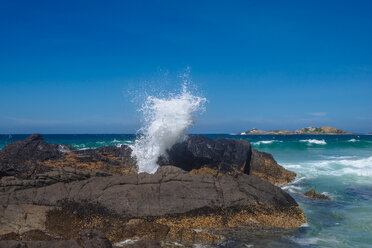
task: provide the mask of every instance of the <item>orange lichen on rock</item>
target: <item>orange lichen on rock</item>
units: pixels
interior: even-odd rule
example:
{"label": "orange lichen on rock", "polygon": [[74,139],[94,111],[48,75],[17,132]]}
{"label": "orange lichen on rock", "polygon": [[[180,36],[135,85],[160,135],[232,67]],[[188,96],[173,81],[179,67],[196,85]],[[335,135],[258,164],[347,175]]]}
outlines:
{"label": "orange lichen on rock", "polygon": [[194,169],[190,171],[190,174],[201,174],[203,175],[208,174],[216,176],[220,173],[218,170],[207,167],[203,167],[199,169]]}
{"label": "orange lichen on rock", "polygon": [[81,170],[87,170],[89,171],[100,170],[116,175],[123,175],[137,172],[136,166],[132,163],[125,161],[119,156],[115,156],[111,154],[102,152],[93,149],[91,153],[87,153],[71,152],[64,154],[64,156],[57,160],[50,160],[44,161],[39,163],[44,166],[56,168],[71,167]]}

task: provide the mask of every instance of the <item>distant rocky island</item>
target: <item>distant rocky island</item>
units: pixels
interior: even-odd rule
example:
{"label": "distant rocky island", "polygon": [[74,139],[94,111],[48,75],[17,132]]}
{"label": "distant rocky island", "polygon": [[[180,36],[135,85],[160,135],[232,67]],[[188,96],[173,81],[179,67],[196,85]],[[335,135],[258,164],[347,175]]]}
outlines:
{"label": "distant rocky island", "polygon": [[329,134],[339,134],[337,135],[354,134],[345,131],[341,129],[339,129],[332,127],[313,127],[312,126],[304,128],[293,131],[283,130],[277,130],[265,131],[254,128],[249,130],[245,132],[239,133],[241,135],[283,135],[302,134],[316,134],[314,135],[324,134],[328,135]]}

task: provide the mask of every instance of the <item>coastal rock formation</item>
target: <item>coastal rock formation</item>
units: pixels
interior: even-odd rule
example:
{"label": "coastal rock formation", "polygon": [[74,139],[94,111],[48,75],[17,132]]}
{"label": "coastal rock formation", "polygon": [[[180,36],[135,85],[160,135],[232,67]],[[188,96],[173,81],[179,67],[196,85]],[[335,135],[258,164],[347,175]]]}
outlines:
{"label": "coastal rock formation", "polygon": [[167,157],[160,158],[159,163],[160,165],[169,164],[173,165],[188,171],[205,167],[224,173],[229,172],[241,172],[246,174],[250,174],[250,166],[251,154],[252,152],[250,143],[244,140],[217,138],[214,140],[201,135],[196,136],[189,136],[186,141],[174,145],[168,152]]}
{"label": "coastal rock formation", "polygon": [[131,156],[131,150],[128,146],[124,145],[120,147],[111,146],[94,149],[81,150],[77,150],[67,145],[52,144],[45,142],[43,137],[38,134],[33,134],[24,140],[13,142],[4,147],[0,152],[0,178],[4,176],[14,176],[20,178],[27,178],[37,174],[49,171],[53,168],[59,168],[72,167],[81,170],[100,170],[107,173],[120,175],[130,172],[136,171],[136,162]]}
{"label": "coastal rock formation", "polygon": [[292,134],[293,132],[286,130],[276,130],[266,131],[260,130],[256,128],[252,128],[254,129],[247,130],[247,131],[239,134],[244,135],[269,135],[267,134],[275,135],[284,134],[284,135],[288,134]]}
{"label": "coastal rock formation", "polygon": [[213,174],[225,173],[232,174],[242,173],[255,175],[268,182],[281,185],[286,184],[294,179],[296,175],[294,172],[285,169],[275,161],[271,154],[265,153],[252,148],[249,142],[245,140],[218,138],[213,140],[201,135],[196,136],[189,136],[187,140],[181,143],[174,145],[168,152],[167,156],[159,159],[159,164],[162,165],[170,164],[192,172],[192,173]]}
{"label": "coastal rock formation", "polygon": [[[113,175],[123,175],[137,171],[136,162],[131,155],[131,150],[129,146],[123,145],[120,147],[110,146],[93,149],[79,150],[74,149],[66,145],[59,145],[46,143],[41,135],[33,134],[25,140],[15,142],[8,145],[0,151],[0,177],[7,175],[12,175],[19,178],[24,178],[31,177],[32,175],[49,171],[53,168],[67,168],[64,175],[68,176],[71,167],[80,171],[78,174],[84,177],[82,171],[97,171],[94,173],[105,173]],[[224,173],[233,174],[240,173],[256,175],[262,179],[278,185],[286,184],[295,178],[295,173],[287,170],[278,164],[270,154],[264,153],[252,148],[249,142],[242,140],[219,138],[213,140],[201,135],[196,136],[189,136],[186,141],[176,144],[169,150],[167,156],[159,158],[158,164],[163,165],[173,165],[193,173],[202,173],[215,174]],[[19,154],[20,158],[13,158],[19,156],[15,154]]]}
{"label": "coastal rock formation", "polygon": [[306,127],[308,128],[303,128],[299,130],[294,131],[295,134],[350,134],[341,129],[339,129],[332,127]]}
{"label": "coastal rock formation", "polygon": [[303,135],[312,134],[318,134],[316,135],[325,134],[352,134],[354,133],[350,133],[343,131],[345,130],[335,128],[333,127],[310,127],[312,126],[293,131],[283,130],[277,130],[265,131],[254,128],[242,133],[238,133],[241,135],[280,135],[301,134],[305,134]]}
{"label": "coastal rock formation", "polygon": [[251,173],[257,176],[261,179],[269,182],[273,184],[283,185],[287,184],[291,181],[296,177],[296,173],[285,169],[277,163],[271,154],[263,152],[257,150],[252,148],[251,169]]}
{"label": "coastal rock formation", "polygon": [[66,145],[61,145],[46,143],[41,135],[37,134],[33,134],[24,140],[14,142],[9,144],[3,148],[0,152],[0,178],[4,176],[10,176],[15,175],[21,177],[27,177],[34,174],[47,171],[50,169],[46,166],[43,166],[41,163],[45,161],[53,161],[58,159],[62,157],[64,152],[69,152],[73,150],[72,148]]}
{"label": "coastal rock formation", "polygon": [[317,193],[315,193],[317,192],[313,189],[310,190],[304,193],[304,195],[310,198],[315,199],[326,200],[330,200],[329,197],[323,194]]}
{"label": "coastal rock formation", "polygon": [[[13,227],[20,223],[16,217],[20,214],[9,211],[17,206],[37,206],[39,212],[45,210],[45,226],[33,227],[67,239],[73,238],[73,234],[87,227],[97,229],[104,227],[102,230],[109,239],[116,242],[140,234],[153,235],[152,238],[196,240],[206,238],[192,230],[201,229],[241,227],[253,228],[259,226],[286,228],[293,228],[298,227],[305,222],[305,216],[293,198],[279,188],[252,175],[241,174],[236,176],[226,175],[219,176],[192,174],[172,166],[163,166],[153,175],[136,173],[120,176],[98,176],[83,180],[78,180],[66,183],[60,182],[49,185],[39,185],[31,188],[27,187],[14,189],[1,185],[0,202],[4,209],[2,219],[8,219],[0,228],[17,233],[18,229]],[[131,233],[125,230],[138,228],[138,232]],[[135,228],[129,224],[130,220],[136,220]],[[145,225],[146,232],[141,231],[139,224]],[[157,230],[151,234],[149,226]],[[208,239],[214,240],[218,238],[212,235]],[[56,206],[56,210],[51,210],[49,206]],[[155,233],[163,229],[162,233]],[[39,208],[46,205],[45,209]]]}
{"label": "coastal rock formation", "polygon": [[[162,165],[155,174],[135,173],[135,162],[130,156],[130,147],[107,147],[78,151],[66,146],[48,144],[38,136],[34,135],[23,141],[9,145],[0,152],[0,169],[4,172],[0,181],[0,240],[11,240],[3,245],[19,245],[13,242],[26,242],[27,247],[42,247],[48,242],[53,242],[50,247],[73,246],[77,243],[89,247],[87,239],[77,235],[85,229],[94,229],[100,231],[113,243],[135,238],[188,242],[216,242],[222,238],[214,230],[228,230],[232,228],[295,228],[301,226],[306,220],[303,212],[293,198],[274,184],[290,180],[291,176],[286,174],[270,155],[251,148],[250,144],[245,141],[229,139],[219,139],[213,140],[200,136],[194,136],[172,148],[167,159],[178,167]],[[98,242],[106,242],[103,236],[96,234],[100,241],[92,241],[92,245]],[[21,159],[13,158],[18,152],[22,154]],[[26,152],[16,150],[27,147]],[[165,161],[165,157],[158,160]]]}
{"label": "coastal rock formation", "polygon": [[0,247],[5,248],[16,248],[20,247],[25,248],[67,248],[65,247],[72,248],[113,248],[110,242],[100,231],[88,229],[83,229],[80,233],[79,237],[73,239],[65,240],[39,240],[35,241],[33,240],[25,239],[19,236],[18,240],[12,239],[14,240],[6,240],[6,238],[0,241]]}

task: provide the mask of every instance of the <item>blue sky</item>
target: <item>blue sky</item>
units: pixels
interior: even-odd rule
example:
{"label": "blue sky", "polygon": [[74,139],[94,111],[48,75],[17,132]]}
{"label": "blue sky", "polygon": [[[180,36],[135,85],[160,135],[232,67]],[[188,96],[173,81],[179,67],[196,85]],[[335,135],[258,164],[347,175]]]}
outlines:
{"label": "blue sky", "polygon": [[136,105],[131,101],[135,92],[155,89],[178,88],[181,82],[177,76],[190,66],[192,80],[199,90],[208,100],[205,114],[197,116],[196,123],[190,132],[219,133],[244,131],[254,127],[261,129],[295,129],[311,125],[321,126],[329,125],[356,132],[372,132],[372,1],[116,1],[32,1],[2,0],[0,7],[0,133],[131,133],[138,129],[140,123]]}

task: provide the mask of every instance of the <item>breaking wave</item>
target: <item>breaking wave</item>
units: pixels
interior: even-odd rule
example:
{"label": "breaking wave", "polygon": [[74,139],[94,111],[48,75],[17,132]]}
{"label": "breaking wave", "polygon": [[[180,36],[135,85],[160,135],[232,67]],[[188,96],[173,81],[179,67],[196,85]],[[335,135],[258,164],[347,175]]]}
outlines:
{"label": "breaking wave", "polygon": [[324,139],[320,140],[314,139],[306,139],[304,140],[300,140],[300,142],[304,142],[310,145],[313,144],[321,145],[325,145],[327,144],[325,140]]}
{"label": "breaking wave", "polygon": [[272,140],[264,140],[262,141],[252,142],[253,145],[269,144],[275,143],[278,142],[282,142],[284,141]]}
{"label": "breaking wave", "polygon": [[164,98],[160,98],[152,96],[148,96],[145,102],[140,110],[144,117],[143,127],[138,132],[142,134],[135,140],[135,143],[131,147],[133,151],[132,156],[136,158],[139,172],[155,173],[158,168],[157,161],[160,156],[165,154],[166,150],[170,148],[176,143],[185,138],[185,133],[194,121],[194,114],[200,110],[204,110],[205,98],[193,95],[187,89],[186,84],[184,84],[181,93]]}
{"label": "breaking wave", "polygon": [[364,177],[372,177],[372,156],[364,158],[357,158],[342,156],[338,158],[318,161],[304,162],[300,164],[283,164],[284,167],[288,169],[293,170],[304,175],[309,178],[313,177],[317,177],[321,175],[334,176],[354,175]]}

